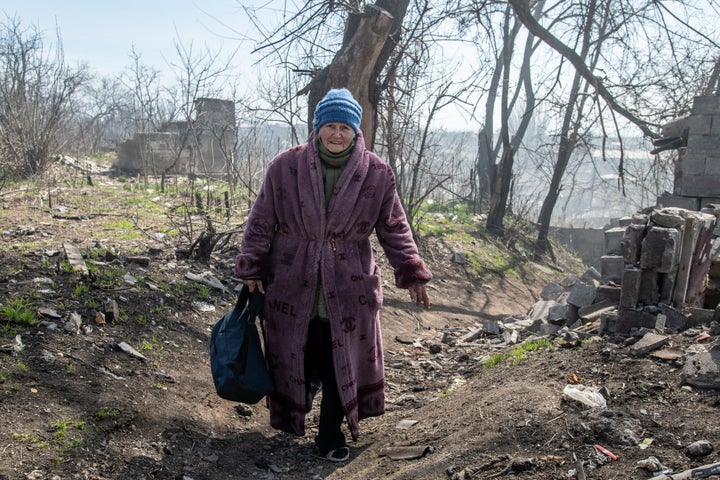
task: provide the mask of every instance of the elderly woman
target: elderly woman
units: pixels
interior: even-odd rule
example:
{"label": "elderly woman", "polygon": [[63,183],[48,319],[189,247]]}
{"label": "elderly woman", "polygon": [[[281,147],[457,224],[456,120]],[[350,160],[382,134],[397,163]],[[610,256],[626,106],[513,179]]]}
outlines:
{"label": "elderly woman", "polygon": [[341,427],[345,418],[353,440],[359,437],[359,419],[384,414],[384,368],[379,312],[382,302],[380,271],[375,262],[369,236],[374,231],[394,271],[396,286],[409,289],[411,301],[428,309],[429,299],[425,285],[433,277],[419,255],[396,190],[395,177],[389,165],[365,147],[360,127],[362,108],[347,89],[333,89],[319,102],[314,113],[313,128],[306,143],[281,153],[269,163],[261,189],[250,213],[234,271],[252,291],[256,288],[265,293],[266,356],[276,390],[268,396],[271,426],[296,435],[305,435],[305,415],[310,411],[315,391],[322,385],[319,425],[315,443],[323,457],[341,463],[349,458],[349,449]]}

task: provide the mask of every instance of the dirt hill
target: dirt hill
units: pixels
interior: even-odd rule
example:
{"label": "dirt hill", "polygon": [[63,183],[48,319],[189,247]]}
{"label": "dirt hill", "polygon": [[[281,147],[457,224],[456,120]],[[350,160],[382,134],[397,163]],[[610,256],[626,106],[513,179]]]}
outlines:
{"label": "dirt hill", "polygon": [[[484,275],[468,275],[463,266],[450,261],[464,246],[440,237],[423,238],[423,252],[436,277],[430,285],[432,307],[428,312],[416,309],[385,273],[385,304],[382,315],[387,378],[387,414],[364,422],[348,463],[338,465],[316,458],[312,440],[317,422],[317,404],[308,417],[309,435],[300,439],[270,429],[265,405],[235,405],[214,395],[207,352],[210,327],[233,303],[231,267],[238,237],[230,234],[207,263],[177,257],[193,237],[183,221],[181,189],[161,193],[132,181],[93,172],[90,186],[83,174],[59,165],[43,183],[17,185],[0,190],[0,347],[0,479],[414,479],[524,478],[541,479],[646,479],[653,474],[637,464],[655,456],[662,469],[679,471],[718,460],[716,451],[691,457],[686,448],[695,441],[720,442],[717,393],[680,385],[679,368],[683,361],[629,356],[629,339],[590,336],[581,342],[535,341],[536,350],[506,344],[491,334],[469,341],[462,338],[487,321],[524,316],[548,281],[564,278],[577,264],[564,271],[527,261],[501,275],[487,269]],[[592,410],[562,399],[565,385],[576,383],[607,387],[607,408]],[[673,336],[671,346],[682,351],[695,346],[697,331]],[[74,271],[65,254],[76,246],[89,272]],[[228,232],[240,226],[239,219],[227,223]],[[594,446],[606,447],[611,457]]]}

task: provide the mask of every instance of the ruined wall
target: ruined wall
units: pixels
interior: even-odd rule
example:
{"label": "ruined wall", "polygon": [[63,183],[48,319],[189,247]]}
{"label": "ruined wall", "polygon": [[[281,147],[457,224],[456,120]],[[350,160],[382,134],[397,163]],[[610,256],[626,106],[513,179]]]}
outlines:
{"label": "ruined wall", "polygon": [[196,118],[190,122],[171,122],[163,125],[160,132],[139,133],[122,143],[118,151],[118,156],[114,166],[120,170],[136,173],[158,175],[164,172],[175,174],[220,175],[227,171],[227,162],[232,162],[236,135],[234,102],[216,99],[201,98],[196,100]]}
{"label": "ruined wall", "polygon": [[655,207],[622,220],[621,227],[606,230],[606,253],[601,260],[601,276],[605,283],[621,285],[620,308],[615,327],[622,331],[633,326],[653,325],[657,311],[669,312],[673,308],[697,307],[707,309],[717,309],[720,293],[720,167],[720,97],[695,97],[691,114],[687,117],[671,122],[663,132],[669,140],[677,137],[678,159],[675,172],[674,192],[658,197]]}

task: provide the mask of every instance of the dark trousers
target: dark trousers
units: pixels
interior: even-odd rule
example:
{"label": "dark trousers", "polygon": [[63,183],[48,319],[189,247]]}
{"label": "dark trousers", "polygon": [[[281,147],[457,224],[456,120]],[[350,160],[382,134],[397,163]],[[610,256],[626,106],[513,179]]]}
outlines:
{"label": "dark trousers", "polygon": [[[305,353],[305,368],[306,388],[309,392],[313,388],[311,382],[319,380],[322,384],[322,397],[320,407],[320,417],[318,431],[315,441],[318,448],[323,454],[346,445],[345,438],[341,426],[345,416],[339,394],[334,370],[331,331],[329,322],[313,319],[310,323]],[[310,403],[313,396],[309,396]]]}

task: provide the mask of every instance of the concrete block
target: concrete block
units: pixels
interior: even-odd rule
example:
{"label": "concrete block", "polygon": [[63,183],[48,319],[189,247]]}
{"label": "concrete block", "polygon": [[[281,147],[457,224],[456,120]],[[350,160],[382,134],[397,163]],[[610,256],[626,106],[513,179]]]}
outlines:
{"label": "concrete block", "polygon": [[650,220],[650,216],[648,214],[642,213],[637,213],[632,215],[631,220],[631,224],[647,226]]}
{"label": "concrete block", "polygon": [[709,197],[713,196],[717,194],[718,185],[720,185],[720,175],[711,175],[706,174],[702,175],[683,175],[679,187],[682,195],[688,196]]}
{"label": "concrete block", "polygon": [[648,270],[642,270],[638,295],[638,303],[644,305],[658,305],[659,299],[658,272],[653,269]]}
{"label": "concrete block", "polygon": [[714,310],[696,307],[689,307],[683,310],[687,313],[689,318],[689,322],[693,327],[702,325],[706,326],[710,324],[715,318],[716,310]]}
{"label": "concrete block", "polygon": [[595,301],[600,302],[607,300],[612,301],[614,304],[619,305],[621,292],[621,287],[617,286],[605,285],[600,285],[598,288]]}
{"label": "concrete block", "polygon": [[711,115],[720,113],[720,97],[712,95],[706,96],[696,96],[693,100],[693,105],[691,109],[691,115]]}
{"label": "concrete block", "polygon": [[598,283],[596,282],[578,282],[570,288],[570,293],[567,299],[567,303],[578,307],[579,308],[590,305],[594,302],[595,296],[597,291]]}
{"label": "concrete block", "polygon": [[687,127],[691,135],[710,135],[712,127],[713,114],[695,114],[697,115],[692,115],[687,118]]}
{"label": "concrete block", "polygon": [[558,325],[565,325],[568,317],[568,304],[559,304],[551,306],[548,310],[547,321],[550,323]]}
{"label": "concrete block", "polygon": [[554,282],[549,282],[545,286],[540,293],[541,300],[548,300],[557,301],[560,295],[565,292],[564,287]]}
{"label": "concrete block", "polygon": [[601,326],[601,330],[605,330],[609,333],[617,333],[628,334],[634,329],[646,328],[651,329],[655,327],[656,321],[656,315],[640,310],[622,309],[618,311],[618,315],[607,315],[602,322]]}
{"label": "concrete block", "polygon": [[590,267],[579,277],[580,281],[587,283],[591,283],[594,281],[601,281],[601,275],[599,271],[593,267]]}
{"label": "concrete block", "polygon": [[617,226],[625,228],[631,224],[632,224],[632,217],[630,216],[627,216],[617,219]]}
{"label": "concrete block", "polygon": [[623,275],[622,284],[619,304],[621,309],[632,309],[638,305],[642,271],[637,268],[625,268]]}
{"label": "concrete block", "polygon": [[554,301],[550,300],[548,301],[542,300],[537,302],[536,302],[529,312],[528,316],[532,321],[539,320],[543,320],[547,318],[549,310],[552,306],[558,305],[558,303]]}
{"label": "concrete block", "polygon": [[665,330],[671,332],[681,332],[692,326],[691,322],[688,316],[686,315],[679,309],[668,306],[663,309],[663,314],[665,317]]}
{"label": "concrete block", "polygon": [[685,175],[703,175],[706,171],[706,152],[697,152],[693,150],[688,152],[688,153],[681,161],[681,166],[682,170]]}
{"label": "concrete block", "polygon": [[625,227],[615,227],[604,231],[604,251],[606,255],[621,255],[622,253],[621,242],[625,234]]}
{"label": "concrete block", "polygon": [[612,282],[620,285],[622,281],[622,276],[625,266],[625,262],[623,256],[617,255],[605,255],[601,257],[601,283],[606,284]]}
{"label": "concrete block", "polygon": [[689,128],[689,119],[691,115],[688,114],[684,116],[673,119],[667,122],[661,126],[661,137],[676,137],[686,135]]}
{"label": "concrete block", "polygon": [[667,273],[672,271],[676,268],[677,264],[681,238],[681,233],[678,229],[659,227],[655,226],[650,228],[642,241],[640,257],[640,267],[644,269],[655,269],[661,273]]}
{"label": "concrete block", "polygon": [[720,157],[716,154],[711,154],[706,156],[705,163],[705,173],[711,175],[716,176],[720,175]]}
{"label": "concrete block", "polygon": [[642,224],[632,224],[627,227],[623,238],[621,241],[621,248],[625,263],[631,265],[635,265],[639,262],[641,249],[642,241],[646,233],[646,225]]}
{"label": "concrete block", "polygon": [[658,277],[659,293],[658,304],[673,305],[673,294],[674,294],[677,276],[677,270],[669,273],[658,273]]}
{"label": "concrete block", "polygon": [[688,138],[687,153],[692,152],[699,154],[706,154],[718,151],[720,147],[720,138],[707,135],[694,135],[690,131]]}
{"label": "concrete block", "polygon": [[657,208],[664,208],[673,207],[696,211],[700,209],[700,197],[691,197],[667,194],[668,195],[662,195],[657,197]]}

